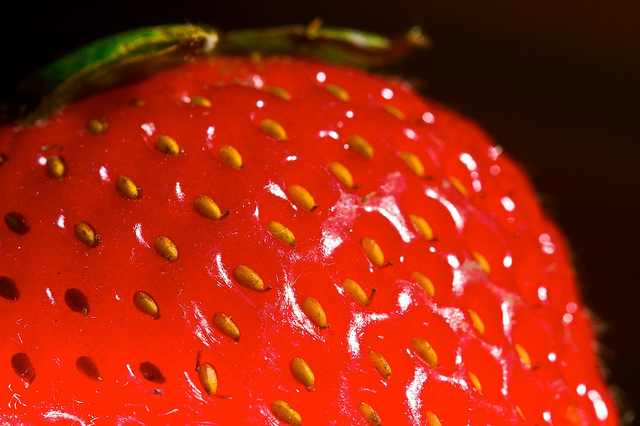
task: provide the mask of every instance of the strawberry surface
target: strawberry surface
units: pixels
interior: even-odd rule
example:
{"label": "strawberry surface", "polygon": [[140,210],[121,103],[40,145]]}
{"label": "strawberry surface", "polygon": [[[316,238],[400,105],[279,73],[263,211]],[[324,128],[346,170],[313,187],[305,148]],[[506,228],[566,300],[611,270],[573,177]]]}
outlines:
{"label": "strawberry surface", "polygon": [[404,80],[374,77],[361,71],[303,59],[219,57],[159,73],[143,81],[107,91],[78,102],[34,127],[0,129],[0,208],[5,221],[0,230],[0,419],[8,424],[327,425],[587,425],[617,425],[617,412],[596,364],[594,333],[579,296],[564,237],[544,214],[524,173],[473,123],[432,101],[421,99]]}

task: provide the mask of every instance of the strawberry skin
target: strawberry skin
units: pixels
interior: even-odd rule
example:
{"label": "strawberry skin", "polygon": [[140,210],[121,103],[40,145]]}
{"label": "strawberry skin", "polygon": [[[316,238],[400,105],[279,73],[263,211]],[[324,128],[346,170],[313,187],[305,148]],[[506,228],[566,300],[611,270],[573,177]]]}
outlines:
{"label": "strawberry skin", "polygon": [[107,91],[81,101],[34,127],[0,129],[0,208],[5,220],[0,232],[0,420],[9,424],[378,425],[616,425],[618,414],[597,366],[594,333],[580,298],[563,236],[542,211],[526,176],[476,125],[435,103],[421,98],[402,80],[376,78],[361,71],[302,59],[219,57],[156,74],[141,82]]}

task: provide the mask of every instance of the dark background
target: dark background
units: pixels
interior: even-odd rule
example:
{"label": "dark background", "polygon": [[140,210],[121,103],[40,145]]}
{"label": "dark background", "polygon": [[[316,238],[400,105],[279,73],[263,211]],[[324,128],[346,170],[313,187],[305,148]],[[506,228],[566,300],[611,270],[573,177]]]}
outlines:
{"label": "dark background", "polygon": [[327,25],[351,27],[395,36],[415,24],[422,26],[434,43],[431,52],[416,54],[392,70],[421,82],[421,93],[447,104],[479,122],[531,175],[551,216],[560,223],[571,243],[586,301],[597,317],[603,348],[602,355],[610,370],[609,379],[620,395],[625,423],[631,422],[640,405],[639,324],[635,310],[640,300],[640,281],[635,273],[640,267],[640,180],[640,1],[607,1],[595,0],[570,1],[540,0],[533,2],[506,0],[466,1],[443,0],[329,1],[313,3],[309,1],[130,1],[83,2],[4,2],[0,9],[0,95],[4,100],[17,80],[84,42],[118,31],[141,26],[178,22],[209,23],[223,30],[311,22],[314,17],[322,17]]}

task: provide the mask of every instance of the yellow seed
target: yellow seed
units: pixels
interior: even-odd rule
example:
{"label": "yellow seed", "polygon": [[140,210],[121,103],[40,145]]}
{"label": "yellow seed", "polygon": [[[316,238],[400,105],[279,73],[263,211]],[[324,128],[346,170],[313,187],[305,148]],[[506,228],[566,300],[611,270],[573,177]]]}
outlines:
{"label": "yellow seed", "polygon": [[363,249],[367,257],[373,265],[381,269],[385,264],[384,254],[379,246],[376,241],[369,237],[364,237],[360,242]]}
{"label": "yellow seed", "polygon": [[433,230],[427,221],[423,217],[414,214],[410,214],[409,217],[411,221],[420,234],[427,240],[430,241],[434,238],[433,234]]}
{"label": "yellow seed", "polygon": [[290,230],[282,224],[276,221],[272,221],[268,224],[268,228],[270,233],[283,242],[291,246],[295,246],[295,237],[291,230]]}
{"label": "yellow seed", "polygon": [[145,105],[146,104],[143,100],[136,98],[130,100],[129,105],[136,107],[141,107]]}
{"label": "yellow seed", "polygon": [[412,346],[416,353],[430,365],[434,367],[439,366],[438,357],[435,351],[431,345],[425,340],[421,338],[412,338],[411,342]]}
{"label": "yellow seed", "polygon": [[271,410],[277,418],[283,422],[292,426],[302,426],[302,419],[299,413],[296,412],[289,404],[282,400],[275,400],[271,405]]}
{"label": "yellow seed", "polygon": [[228,211],[223,215],[217,204],[209,197],[205,195],[199,195],[194,198],[194,206],[197,212],[201,215],[207,218],[214,220],[218,220],[226,216],[230,212]]}
{"label": "yellow seed", "polygon": [[391,376],[391,369],[389,365],[383,356],[376,352],[370,351],[368,354],[370,360],[375,368],[384,379],[388,380]]}
{"label": "yellow seed", "polygon": [[346,186],[350,188],[354,186],[353,178],[349,170],[345,166],[338,162],[330,162],[328,165],[329,170],[333,173],[336,178]]}
{"label": "yellow seed", "polygon": [[124,197],[128,199],[136,199],[140,198],[141,194],[141,190],[137,187],[135,183],[131,178],[121,175],[116,179],[116,188],[119,193]]}
{"label": "yellow seed", "polygon": [[468,371],[468,376],[471,382],[476,389],[480,392],[482,392],[482,386],[479,380],[475,374],[470,371]]}
{"label": "yellow seed", "polygon": [[107,133],[108,128],[108,124],[105,118],[100,119],[92,119],[88,120],[87,125],[87,130],[91,133],[95,135],[99,135]]}
{"label": "yellow seed", "polygon": [[160,317],[159,312],[159,308],[156,302],[150,294],[146,292],[142,291],[137,291],[134,293],[133,300],[134,306],[139,310],[144,313],[151,316],[154,320]]}
{"label": "yellow seed", "polygon": [[83,243],[90,247],[94,247],[98,245],[100,241],[100,236],[96,234],[95,230],[89,223],[82,221],[75,223],[74,229],[74,233],[77,238]]}
{"label": "yellow seed", "polygon": [[173,241],[168,237],[164,236],[160,236],[156,238],[154,243],[154,247],[157,253],[164,257],[171,262],[174,262],[178,260],[178,252],[177,247]]}
{"label": "yellow seed", "polygon": [[469,309],[468,312],[471,319],[473,325],[481,335],[485,333],[485,327],[484,323],[478,314],[473,310]]}
{"label": "yellow seed", "polygon": [[275,95],[281,98],[288,101],[292,99],[291,95],[288,91],[283,88],[279,87],[267,87],[265,90],[270,93]]}
{"label": "yellow seed", "polygon": [[354,134],[347,137],[347,142],[350,148],[363,157],[368,160],[372,159],[374,154],[374,150],[367,140],[366,140],[361,136],[357,134]]}
{"label": "yellow seed", "polygon": [[278,140],[286,140],[287,136],[286,132],[280,124],[274,120],[270,119],[265,119],[260,123],[260,127],[262,130]]}
{"label": "yellow seed", "polygon": [[303,187],[299,185],[292,185],[288,187],[288,191],[290,195],[295,201],[299,205],[306,210],[311,212],[315,210],[318,206],[314,199],[308,191]]}
{"label": "yellow seed", "polygon": [[351,279],[347,279],[343,281],[343,286],[347,293],[357,301],[364,305],[368,305],[371,301],[378,289],[373,288],[370,296],[368,296],[359,284],[355,281]]}
{"label": "yellow seed", "polygon": [[435,287],[431,280],[423,274],[417,271],[413,271],[412,275],[416,281],[425,292],[431,297],[435,297]]}
{"label": "yellow seed", "polygon": [[211,101],[207,98],[203,96],[199,96],[197,95],[191,98],[190,103],[191,105],[196,106],[207,108],[210,108],[212,105]]}
{"label": "yellow seed", "polygon": [[343,88],[335,84],[328,84],[325,86],[325,90],[330,93],[337,98],[342,101],[349,101],[350,97],[348,92]]}
{"label": "yellow seed", "polygon": [[216,395],[218,386],[218,379],[217,374],[215,369],[212,365],[208,363],[204,363],[199,366],[198,370],[198,374],[200,382],[205,391],[208,395],[212,396]]}
{"label": "yellow seed", "polygon": [[459,179],[453,176],[448,176],[447,179],[452,186],[461,194],[466,197],[468,196],[468,191]]}
{"label": "yellow seed", "polygon": [[297,380],[305,386],[308,391],[313,391],[314,389],[315,377],[311,369],[306,361],[303,358],[297,357],[291,360],[290,364],[290,368],[292,373]]}
{"label": "yellow seed", "polygon": [[404,120],[406,119],[406,115],[398,108],[392,105],[386,104],[383,108],[389,113],[400,120]]}
{"label": "yellow seed", "polygon": [[232,319],[226,314],[222,312],[218,312],[214,314],[212,321],[213,326],[219,331],[225,335],[236,341],[239,341],[240,335],[240,331],[238,327]]}
{"label": "yellow seed", "polygon": [[373,409],[370,405],[364,402],[358,403],[358,410],[369,425],[374,426],[381,426],[381,420],[379,416]]}
{"label": "yellow seed", "polygon": [[425,168],[422,162],[417,155],[409,151],[401,152],[401,158],[406,164],[416,175],[420,177],[424,177],[425,172]]}
{"label": "yellow seed", "polygon": [[524,347],[517,343],[514,345],[517,353],[522,362],[529,367],[533,366],[532,365],[532,362],[530,357],[528,353],[524,348]]}
{"label": "yellow seed", "polygon": [[319,302],[315,299],[311,297],[308,297],[301,301],[301,307],[303,311],[307,316],[312,323],[321,328],[327,327],[327,320],[326,315],[324,311]]}
{"label": "yellow seed", "polygon": [[239,265],[234,268],[232,273],[237,282],[242,285],[248,288],[258,291],[264,291],[270,289],[270,286],[265,289],[263,281],[257,273],[247,266],[243,265]]}
{"label": "yellow seed", "polygon": [[56,179],[62,179],[66,174],[66,166],[64,161],[62,157],[56,156],[52,156],[47,159],[47,170],[50,176]]}
{"label": "yellow seed", "polygon": [[476,262],[480,265],[487,275],[491,273],[491,268],[489,263],[485,257],[480,253],[472,250],[472,254]]}
{"label": "yellow seed", "polygon": [[228,145],[224,145],[218,150],[218,155],[226,164],[235,169],[240,169],[245,167],[242,158],[240,154],[235,147]]}
{"label": "yellow seed", "polygon": [[425,415],[427,419],[427,425],[430,426],[441,426],[441,423],[436,415],[431,411],[427,410],[425,414]]}
{"label": "yellow seed", "polygon": [[161,152],[172,155],[177,155],[181,153],[180,147],[179,146],[175,139],[167,135],[159,135],[156,139],[155,145],[155,149]]}

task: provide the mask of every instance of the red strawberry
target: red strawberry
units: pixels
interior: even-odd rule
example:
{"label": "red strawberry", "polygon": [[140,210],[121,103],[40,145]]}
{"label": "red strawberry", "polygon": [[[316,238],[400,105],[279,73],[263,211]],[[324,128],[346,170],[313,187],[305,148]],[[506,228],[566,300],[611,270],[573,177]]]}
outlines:
{"label": "red strawberry", "polygon": [[[477,126],[436,103],[422,99],[401,79],[377,78],[352,68],[285,56],[243,58],[222,56],[188,64],[84,99],[34,126],[0,128],[0,204],[6,225],[0,229],[0,402],[0,420],[8,424],[335,425],[503,425],[615,425],[618,416],[595,361],[593,331],[578,293],[564,238],[541,210],[526,176]],[[53,94],[40,112],[75,92],[74,81]],[[320,47],[340,37],[314,29]],[[144,64],[159,63],[145,56]]]}

